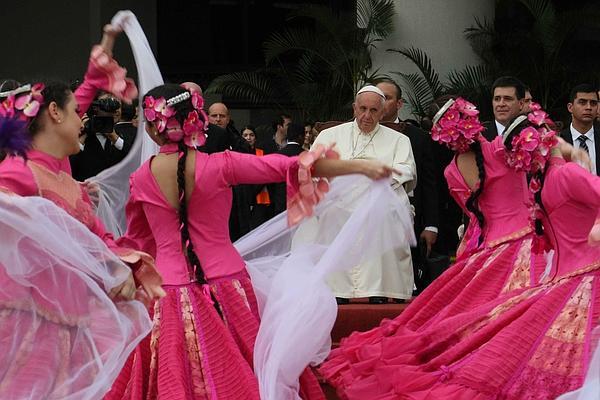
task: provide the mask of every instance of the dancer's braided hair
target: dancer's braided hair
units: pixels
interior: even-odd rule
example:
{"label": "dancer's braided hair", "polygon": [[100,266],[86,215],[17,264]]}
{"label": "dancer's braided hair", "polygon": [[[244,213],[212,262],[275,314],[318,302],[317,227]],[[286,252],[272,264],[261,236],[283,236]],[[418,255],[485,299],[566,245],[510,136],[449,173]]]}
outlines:
{"label": "dancer's braided hair", "polygon": [[[186,183],[185,179],[186,163],[189,147],[185,145],[184,140],[179,140],[178,145],[177,180],[178,186],[179,216],[181,240],[185,255],[187,259],[190,270],[190,276],[194,276],[198,283],[203,284],[208,284],[199,259],[194,249],[193,243],[190,237],[188,219],[188,213],[186,197]],[[145,97],[150,96],[156,98],[163,97],[167,100],[183,93],[185,93],[185,89],[177,85],[171,84],[165,84],[153,89],[147,93]],[[183,122],[190,111],[194,110],[190,98],[176,103],[171,106],[175,111],[174,117],[182,127]],[[221,309],[217,300],[212,291],[210,291],[210,295],[216,310],[222,317]]]}

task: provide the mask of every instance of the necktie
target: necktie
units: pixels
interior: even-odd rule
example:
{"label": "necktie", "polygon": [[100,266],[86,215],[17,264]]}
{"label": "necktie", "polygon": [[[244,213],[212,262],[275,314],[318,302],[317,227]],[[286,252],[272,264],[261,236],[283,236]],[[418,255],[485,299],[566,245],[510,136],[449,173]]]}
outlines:
{"label": "necktie", "polygon": [[588,146],[586,142],[587,141],[587,137],[584,135],[580,135],[577,139],[579,142],[579,148],[582,149],[589,154],[589,150]]}

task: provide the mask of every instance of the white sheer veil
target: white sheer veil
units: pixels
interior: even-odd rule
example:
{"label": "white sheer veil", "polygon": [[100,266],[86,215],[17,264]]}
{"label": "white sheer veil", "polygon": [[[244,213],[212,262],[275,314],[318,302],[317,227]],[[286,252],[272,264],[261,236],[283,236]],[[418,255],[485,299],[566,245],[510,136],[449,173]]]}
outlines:
{"label": "white sheer veil", "polygon": [[[345,270],[398,247],[415,242],[408,198],[405,192],[394,193],[387,181],[371,182],[365,177],[350,176],[335,179],[330,191],[316,210],[316,215],[293,228],[288,227],[285,213],[281,214],[248,234],[234,244],[246,261],[261,312],[261,322],[254,353],[254,366],[263,399],[298,399],[298,378],[307,365],[321,362],[330,350],[330,333],[337,311],[334,295],[326,284],[326,277],[333,271]],[[124,210],[129,194],[128,178],[144,161],[157,152],[157,147],[146,134],[141,123],[134,144],[128,156],[119,164],[90,179],[100,185],[102,194],[98,213],[111,231],[118,235],[124,233],[126,219]],[[122,28],[129,38],[138,70],[140,96],[164,82],[141,27],[130,11],[116,13],[111,23]]]}
{"label": "white sheer veil", "polygon": [[[88,179],[88,181],[97,183],[100,187],[97,213],[109,231],[117,237],[122,235],[126,228],[125,206],[129,197],[129,176],[136,170],[150,157],[158,152],[158,147],[147,135],[144,128],[144,123],[140,121],[134,143],[124,160],[113,166]],[[111,24],[126,33],[133,51],[138,74],[138,85],[140,100],[139,112],[140,118],[143,114],[141,108],[143,95],[151,89],[164,83],[156,61],[146,37],[135,15],[130,11],[119,11],[112,19]]]}
{"label": "white sheer veil", "polygon": [[3,379],[0,388],[0,398],[38,399],[43,398],[57,398],[71,400],[101,398],[110,388],[131,353],[142,339],[150,332],[152,324],[145,306],[137,301],[112,301],[105,293],[122,282],[129,276],[130,269],[89,229],[53,203],[41,197],[21,197],[0,192],[0,235],[3,239],[0,245],[0,312],[2,316],[0,331],[2,336],[0,374]]}
{"label": "white sheer veil", "polygon": [[408,197],[402,189],[398,195],[392,190],[388,180],[372,182],[361,176],[337,177],[332,183],[330,191],[316,209],[315,216],[292,228],[286,226],[287,214],[283,213],[254,230],[234,244],[245,260],[259,304],[261,321],[254,351],[254,369],[259,381],[261,398],[265,400],[300,399],[298,378],[307,365],[316,365],[324,360],[331,348],[330,333],[337,315],[337,306],[334,295],[326,283],[328,275],[336,271],[346,270],[400,247],[415,243]]}

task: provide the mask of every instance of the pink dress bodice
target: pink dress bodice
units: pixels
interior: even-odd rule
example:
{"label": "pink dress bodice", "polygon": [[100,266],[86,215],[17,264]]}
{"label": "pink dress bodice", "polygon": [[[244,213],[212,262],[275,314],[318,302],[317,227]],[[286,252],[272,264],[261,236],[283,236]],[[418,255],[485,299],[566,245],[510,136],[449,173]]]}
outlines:
{"label": "pink dress bodice", "polygon": [[579,269],[588,267],[592,264],[600,262],[600,246],[593,247],[588,245],[588,236],[600,209],[600,178],[586,171],[575,163],[566,163],[561,159],[553,158],[546,174],[542,195],[542,200],[546,212],[549,218],[543,221],[549,238],[553,243],[555,250],[554,263],[558,269],[556,276],[559,277]]}
{"label": "pink dress bodice", "polygon": [[[532,231],[530,216],[531,197],[528,190],[525,174],[518,172],[507,166],[505,159],[505,151],[501,137],[497,137],[492,143],[481,139],[481,147],[484,161],[485,175],[484,188],[478,199],[479,208],[484,216],[483,239],[483,245],[490,247],[506,241],[521,237]],[[472,222],[477,222],[471,212],[466,209],[466,203],[471,194],[470,190],[458,168],[455,157],[452,162],[447,166],[444,172],[451,195],[469,217]]]}
{"label": "pink dress bodice", "polygon": [[[298,168],[297,157],[288,157],[280,155],[270,155],[262,157],[228,151],[210,155],[196,151],[195,187],[188,202],[188,221],[190,236],[206,278],[215,278],[237,273],[245,269],[245,263],[229,239],[228,221],[232,202],[231,185],[252,184],[288,181],[290,175],[297,174]],[[127,232],[118,243],[135,245],[155,256],[157,266],[166,285],[188,284],[191,280],[186,259],[183,253],[179,227],[178,211],[169,204],[160,189],[150,169],[151,159],[138,169],[131,177],[131,196],[126,209],[128,223]]]}
{"label": "pink dress bodice", "polygon": [[81,185],[71,177],[68,171],[68,163],[63,159],[57,159],[46,153],[30,149],[27,153],[27,161],[19,157],[9,157],[0,163],[0,186],[20,196],[39,196],[50,200],[85,225],[98,236],[111,248],[116,248],[112,235],[108,233],[99,219],[95,214],[88,195]]}
{"label": "pink dress bodice", "polygon": [[[115,243],[111,234],[106,231],[102,223],[95,214],[86,191],[64,170],[66,163],[43,152],[30,149],[27,153],[27,161],[20,157],[9,157],[0,163],[0,187],[20,196],[26,197],[39,196],[51,201],[87,227],[92,232],[101,238],[110,249],[121,256],[131,251],[119,248]],[[43,287],[47,288],[43,296],[38,296],[34,291],[33,298],[46,310],[48,318],[54,310],[53,300],[63,298],[64,287],[60,285],[51,285],[52,280],[47,277],[48,281]],[[86,315],[88,306],[75,302],[63,306],[74,315]],[[40,283],[47,276],[60,276],[67,283],[69,280],[63,270],[55,271],[50,269],[38,275]],[[28,291],[14,292],[10,293],[13,299],[28,296]],[[0,275],[0,282],[7,282],[6,277]],[[19,289],[18,285],[15,285],[15,290]],[[83,287],[80,282],[79,287]]]}

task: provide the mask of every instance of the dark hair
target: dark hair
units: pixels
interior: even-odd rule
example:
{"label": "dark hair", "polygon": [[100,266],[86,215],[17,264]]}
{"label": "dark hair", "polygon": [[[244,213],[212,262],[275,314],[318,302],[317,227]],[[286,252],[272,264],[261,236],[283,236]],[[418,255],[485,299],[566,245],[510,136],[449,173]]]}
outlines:
{"label": "dark hair", "polygon": [[121,119],[124,121],[132,121],[136,115],[137,101],[138,100],[134,100],[131,104],[128,104],[124,102],[121,102]]}
{"label": "dark hair", "polygon": [[437,98],[428,106],[426,111],[427,115],[422,119],[421,124],[421,129],[427,132],[430,132],[433,126],[433,119],[435,115],[448,100],[455,99],[459,96],[452,94],[447,94],[441,96]]}
{"label": "dark hair", "polygon": [[243,135],[244,130],[251,130],[255,135],[256,137],[256,130],[254,126],[252,125],[246,125],[242,128],[241,132]]}
{"label": "dark hair", "polygon": [[273,120],[272,125],[273,130],[276,131],[278,125],[284,126],[285,122],[285,119],[293,119],[287,114],[280,114]]}
{"label": "dark hair", "polygon": [[72,92],[68,84],[57,81],[52,81],[48,82],[43,82],[45,86],[42,91],[42,95],[44,100],[40,108],[36,117],[32,119],[29,125],[29,132],[33,137],[42,127],[38,118],[44,110],[46,110],[51,102],[55,102],[59,108],[64,109]]}
{"label": "dark hair", "polygon": [[[475,191],[471,193],[465,204],[466,208],[474,214],[482,231],[485,223],[485,218],[479,207],[478,202],[479,197],[484,189],[486,174],[483,155],[480,142],[476,141],[471,145],[471,149],[474,153],[476,162],[478,169],[479,185]],[[479,240],[479,244],[481,244],[484,235],[480,235]]]}
{"label": "dark hair", "polygon": [[590,84],[586,83],[583,83],[576,86],[572,89],[571,90],[569,96],[569,103],[573,103],[577,95],[577,93],[593,93],[595,94],[597,99],[598,99],[598,88]]}
{"label": "dark hair", "polygon": [[301,146],[304,140],[305,131],[304,130],[304,126],[296,123],[291,123],[288,125],[287,136],[288,141],[298,142]]}
{"label": "dark hair", "polygon": [[[475,141],[470,147],[474,154],[478,171],[479,185],[476,190],[472,192],[465,205],[468,210],[474,214],[481,229],[483,229],[485,222],[485,218],[478,205],[478,199],[484,189],[486,177],[486,172],[484,164],[484,160],[481,146],[479,141]],[[457,98],[458,96],[451,94],[446,94],[435,99],[428,108],[427,113],[428,120],[432,121],[435,115],[443,106],[448,100]],[[479,238],[479,243],[481,244],[483,238],[483,234]],[[433,126],[432,122],[428,123]]]}
{"label": "dark hair", "polygon": [[[151,96],[155,99],[162,97],[167,100],[183,93],[187,90],[176,84],[164,84],[154,88],[144,95],[144,102],[147,97]],[[171,106],[175,110],[176,114],[173,116],[179,123],[182,126],[189,112],[194,110],[191,99],[187,99]]]}
{"label": "dark hair", "polygon": [[[525,119],[512,130],[504,141],[504,145],[507,150],[510,151],[512,150],[512,141],[515,136],[519,134],[524,129],[531,126],[538,128],[534,124],[527,119]],[[547,168],[542,171],[538,171],[533,175],[528,172],[527,177],[528,182],[532,179],[537,179],[540,183],[543,188],[543,185]],[[540,207],[543,213],[547,213],[541,199],[541,189],[534,194],[534,200]],[[541,220],[536,218],[534,222],[536,233],[537,235],[541,235],[544,233],[543,226]],[[514,119],[509,122],[508,126],[512,125],[512,124],[516,118],[512,118]]]}
{"label": "dark hair", "polygon": [[400,86],[392,79],[388,78],[383,78],[375,81],[374,84],[376,85],[380,83],[388,83],[393,85],[394,86],[395,86],[397,93],[397,99],[401,99],[402,97],[402,90]]}
{"label": "dark hair", "polygon": [[11,79],[6,79],[1,81],[0,86],[0,92],[4,92],[9,91],[16,89],[20,86],[21,86],[19,82],[15,80]]}
{"label": "dark hair", "polygon": [[[190,268],[190,276],[195,276],[200,285],[208,283],[198,257],[195,252],[193,243],[190,237],[188,224],[186,194],[185,189],[185,170],[187,157],[189,149],[182,140],[178,142],[179,151],[179,155],[177,167],[177,175],[179,206],[179,216],[181,227],[180,231],[182,244],[186,251],[186,255]],[[176,84],[165,84],[152,89],[144,96],[144,100],[149,96],[156,98],[162,97],[167,100],[185,92],[187,90]],[[176,113],[174,117],[183,127],[183,123],[189,112],[194,110],[191,99],[187,99],[176,104],[172,105]],[[211,296],[216,310],[222,317],[220,307],[214,295],[211,290]]]}
{"label": "dark hair", "polygon": [[523,99],[525,96],[525,84],[517,78],[512,76],[504,76],[496,79],[492,85],[492,97],[496,88],[501,87],[511,87],[515,88],[517,99]]}

